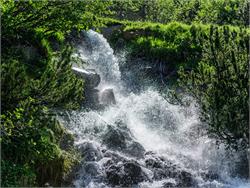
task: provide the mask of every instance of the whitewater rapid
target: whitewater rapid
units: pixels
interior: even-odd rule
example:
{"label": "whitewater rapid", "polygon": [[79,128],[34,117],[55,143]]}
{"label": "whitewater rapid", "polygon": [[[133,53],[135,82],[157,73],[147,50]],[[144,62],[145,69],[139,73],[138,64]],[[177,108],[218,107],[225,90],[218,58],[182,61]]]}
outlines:
{"label": "whitewater rapid", "polygon": [[[245,180],[236,177],[232,177],[232,172],[235,172],[237,162],[240,160],[238,153],[232,153],[226,150],[224,145],[216,145],[216,140],[209,138],[205,130],[204,126],[200,121],[198,116],[199,112],[198,106],[192,98],[186,97],[190,104],[187,106],[181,106],[170,104],[156,88],[148,87],[137,93],[131,92],[129,86],[123,78],[119,66],[125,59],[123,55],[116,56],[107,41],[102,35],[91,30],[85,33],[85,42],[79,46],[78,55],[83,61],[87,62],[87,68],[95,69],[97,73],[101,76],[101,82],[96,89],[102,90],[108,88],[113,88],[116,100],[116,104],[105,108],[104,110],[92,110],[74,111],[69,113],[67,127],[76,137],[75,146],[80,147],[90,144],[93,149],[95,159],[91,159],[91,163],[87,160],[83,161],[83,165],[73,183],[77,187],[115,187],[107,181],[107,160],[115,161],[113,156],[117,155],[121,156],[120,163],[125,163],[124,161],[134,160],[138,163],[148,180],[142,181],[132,185],[131,187],[148,187],[158,188],[171,185],[175,185],[178,180],[173,175],[170,177],[156,177],[156,168],[147,167],[146,161],[160,159],[178,167],[178,172],[184,172],[191,175],[196,187],[232,187],[245,188],[250,187],[250,183]],[[106,141],[107,134],[111,131],[120,131],[125,135],[127,149],[117,147]],[[86,161],[93,166],[94,172],[86,167]],[[215,174],[210,178],[204,178],[201,174]],[[110,157],[107,153],[107,151],[115,153]],[[140,154],[140,150],[150,154]],[[120,138],[114,138],[114,142]]]}

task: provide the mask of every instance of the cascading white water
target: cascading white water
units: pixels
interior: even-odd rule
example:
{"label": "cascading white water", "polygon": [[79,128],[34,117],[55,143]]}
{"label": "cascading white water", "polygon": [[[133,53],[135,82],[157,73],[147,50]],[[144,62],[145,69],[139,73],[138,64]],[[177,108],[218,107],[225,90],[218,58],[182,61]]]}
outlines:
{"label": "cascading white water", "polygon": [[[113,187],[106,179],[108,173],[105,171],[108,161],[113,160],[107,152],[108,151],[114,152],[113,156],[121,156],[117,163],[121,163],[125,160],[133,159],[140,164],[142,171],[147,175],[147,180],[136,183],[133,187],[167,187],[167,183],[171,183],[168,185],[175,185],[176,180],[173,174],[171,177],[155,175],[157,168],[149,168],[146,161],[156,155],[161,157],[163,161],[166,160],[178,167],[178,172],[184,171],[192,175],[197,187],[250,187],[250,184],[242,179],[232,178],[230,173],[233,171],[238,160],[238,154],[234,153],[230,153],[230,158],[223,144],[216,147],[216,141],[208,137],[204,128],[200,122],[198,116],[198,108],[194,101],[187,107],[173,105],[166,101],[156,89],[149,88],[138,94],[127,92],[122,86],[121,72],[119,70],[119,59],[114,54],[106,39],[101,35],[91,30],[86,33],[87,42],[78,48],[80,56],[83,60],[88,62],[88,68],[94,68],[101,77],[102,80],[99,88],[110,87],[114,88],[117,104],[107,107],[101,111],[93,111],[72,112],[69,118],[68,129],[77,136],[76,145],[80,147],[91,143],[91,149],[94,159],[83,161],[83,167],[79,172],[78,177],[73,184],[78,187]],[[126,149],[119,147],[114,148],[112,143],[106,141],[107,134],[113,131],[117,137],[116,129],[120,130],[126,138]],[[204,178],[201,174],[215,174],[217,178]],[[140,150],[154,153],[148,155],[140,154]],[[119,142],[119,137],[108,139],[112,142]],[[122,128],[118,126],[117,122],[121,122]],[[85,163],[90,164],[88,169]]]}

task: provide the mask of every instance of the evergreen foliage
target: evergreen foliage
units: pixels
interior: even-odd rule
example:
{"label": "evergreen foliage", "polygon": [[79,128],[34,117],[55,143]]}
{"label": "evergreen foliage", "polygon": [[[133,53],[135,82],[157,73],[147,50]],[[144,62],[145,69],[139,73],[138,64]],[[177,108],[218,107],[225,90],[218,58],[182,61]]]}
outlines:
{"label": "evergreen foliage", "polygon": [[113,17],[121,20],[126,19],[133,21],[146,21],[163,23],[165,24],[170,22],[175,21],[181,22],[189,24],[193,22],[201,23],[205,24],[209,23],[222,25],[227,24],[238,26],[248,26],[249,16],[249,0],[190,0],[186,1],[178,0],[127,0],[125,1],[114,1],[112,8],[116,10]]}
{"label": "evergreen foliage", "polygon": [[248,125],[249,117],[248,107],[249,103],[249,92],[248,87],[249,83],[248,78],[248,65],[249,57],[248,53],[249,49],[248,42],[249,35],[246,35],[246,31],[242,30],[235,32],[230,31],[228,25],[221,28],[215,26],[211,26],[208,40],[203,42],[203,55],[202,59],[192,71],[185,71],[182,67],[179,72],[181,85],[201,103],[203,111],[202,119],[209,124],[209,129],[213,134],[217,136],[222,140],[227,142],[231,146],[238,148],[242,147],[247,148],[249,144],[249,129]]}
{"label": "evergreen foliage", "polygon": [[2,156],[1,160],[2,170],[1,186],[7,187],[20,186],[43,186],[47,182],[54,186],[61,186],[64,176],[76,162],[74,155],[71,150],[64,151],[60,146],[60,140],[66,132],[56,119],[53,111],[55,108],[72,109],[79,108],[84,98],[83,94],[84,82],[76,77],[71,70],[73,49],[68,44],[66,39],[74,29],[78,31],[99,25],[101,21],[97,20],[97,16],[109,14],[109,12],[106,8],[110,3],[106,1],[50,1],[46,0],[38,1],[25,1],[5,0],[1,2],[1,18],[2,28],[1,37],[2,41],[1,82],[1,142]]}

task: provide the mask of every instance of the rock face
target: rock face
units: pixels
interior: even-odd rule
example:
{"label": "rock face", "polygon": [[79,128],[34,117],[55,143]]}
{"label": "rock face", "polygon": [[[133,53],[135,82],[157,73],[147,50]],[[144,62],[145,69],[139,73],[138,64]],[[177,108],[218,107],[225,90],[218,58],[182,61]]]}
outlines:
{"label": "rock face", "polygon": [[99,90],[97,89],[85,89],[84,92],[85,101],[85,105],[86,107],[97,108],[98,110],[99,106]]}
{"label": "rock face", "polygon": [[98,106],[99,108],[103,107],[116,104],[115,96],[112,88],[105,89],[102,91],[101,92],[97,89],[95,89],[99,84],[101,80],[100,75],[96,73],[93,69],[83,69],[75,67],[72,67],[72,71],[80,78],[84,79],[86,88],[85,91],[84,96],[85,94],[85,102],[87,106],[94,107]]}
{"label": "rock face", "polygon": [[165,187],[194,187],[196,186],[196,182],[193,178],[193,175],[189,172],[188,172],[169,161],[168,160],[156,155],[157,154],[151,153],[146,153],[146,159],[145,161],[146,167],[154,172],[153,179],[156,180],[161,180],[167,178],[173,178],[175,181],[175,183],[168,183],[163,186]]}
{"label": "rock face", "polygon": [[147,175],[142,169],[138,163],[134,161],[127,161],[121,164],[114,165],[108,166],[110,167],[106,169],[107,179],[109,183],[110,184],[114,186],[119,185],[124,187],[128,187],[143,181],[147,181],[148,179]]}
{"label": "rock face", "polygon": [[106,145],[108,147],[114,150],[117,150],[125,153],[130,156],[132,156],[138,158],[142,158],[144,154],[145,150],[142,145],[134,140],[133,137],[129,131],[124,127],[119,127],[120,123],[121,122],[118,122],[116,123],[117,127],[109,125],[108,125],[107,129],[104,134],[103,137],[102,143]]}
{"label": "rock face", "polygon": [[85,81],[85,85],[86,89],[84,91],[85,102],[84,103],[85,107],[88,107],[95,108],[99,106],[99,90],[95,88],[99,85],[99,84],[101,80],[100,75],[96,73],[93,69],[83,69],[75,67],[72,67],[72,70],[77,76]]}
{"label": "rock face", "polygon": [[101,80],[100,75],[96,73],[93,69],[83,69],[75,67],[72,67],[72,70],[76,75],[85,80],[85,83],[87,88],[92,88],[90,89],[97,87],[99,84]]}
{"label": "rock face", "polygon": [[[143,158],[138,162],[133,159],[125,157],[125,155],[112,150],[107,147],[101,148],[97,147],[93,142],[87,142],[82,145],[79,149],[83,156],[84,160],[82,163],[82,168],[78,173],[84,180],[82,185],[86,186],[89,182],[89,178],[93,181],[97,182],[104,181],[109,185],[113,187],[117,186],[120,187],[132,187],[142,182],[147,182],[160,181],[168,178],[173,179],[173,182],[163,183],[161,187],[193,187],[197,186],[197,184],[191,173],[183,169],[160,156],[152,152],[146,152]],[[125,144],[126,140],[126,135],[121,142],[117,143],[118,145]]]}
{"label": "rock face", "polygon": [[83,158],[87,161],[97,161],[101,159],[102,158],[102,154],[100,150],[100,148],[99,148],[92,143],[91,142],[87,142],[87,143],[82,144],[78,149],[82,155]]}
{"label": "rock face", "polygon": [[114,94],[113,89],[110,88],[108,89],[103,90],[100,94],[100,96],[99,100],[101,104],[106,106],[114,104],[116,104],[116,102]]}
{"label": "rock face", "polygon": [[[99,133],[95,135],[99,139],[98,143],[94,141],[87,140],[83,143],[79,144],[78,150],[82,155],[83,160],[81,164],[81,169],[78,171],[77,176],[78,186],[85,187],[91,182],[95,187],[100,187],[99,183],[103,183],[108,186],[115,187],[132,187],[142,183],[162,182],[161,187],[197,187],[198,183],[196,178],[197,174],[193,174],[193,172],[185,168],[165,157],[151,151],[146,151],[142,145],[136,141],[125,122],[118,120],[112,124],[107,126]],[[200,174],[200,178],[206,180],[213,179],[218,179],[217,175],[210,172],[205,172]]]}
{"label": "rock face", "polygon": [[126,148],[126,139],[122,131],[113,127],[113,126],[108,125],[108,127],[103,137],[103,143],[108,146],[108,147],[113,149],[117,149],[122,150],[120,149]]}

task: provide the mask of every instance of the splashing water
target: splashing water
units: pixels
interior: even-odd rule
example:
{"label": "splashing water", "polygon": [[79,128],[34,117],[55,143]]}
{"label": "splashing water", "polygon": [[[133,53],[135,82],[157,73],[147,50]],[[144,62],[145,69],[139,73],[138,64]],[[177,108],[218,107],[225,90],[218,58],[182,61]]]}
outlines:
{"label": "splashing water", "polygon": [[92,68],[96,70],[100,75],[102,79],[102,84],[113,84],[113,81],[119,81],[121,75],[119,69],[118,60],[114,55],[113,56],[114,52],[112,48],[111,49],[107,41],[104,37],[100,37],[100,35],[92,30],[91,30],[86,33],[87,41],[88,45],[79,47],[79,50],[81,58],[89,63],[89,68]]}
{"label": "splashing water", "polygon": [[[200,187],[240,187],[238,188],[250,187],[250,183],[240,178],[232,178],[230,173],[234,170],[236,162],[240,160],[238,154],[234,153],[228,153],[224,145],[216,146],[216,141],[208,137],[204,128],[198,118],[198,108],[194,101],[187,107],[173,105],[166,101],[156,89],[149,88],[138,94],[127,92],[122,83],[121,74],[119,70],[119,59],[114,54],[106,39],[101,35],[91,30],[86,33],[87,42],[79,47],[79,52],[80,56],[83,60],[88,62],[88,68],[94,68],[102,79],[99,88],[110,87],[114,88],[117,103],[101,111],[91,111],[71,112],[69,116],[70,120],[66,127],[76,136],[76,140],[75,144],[80,148],[84,148],[84,159],[83,164],[74,183],[75,187],[112,187],[116,185],[126,186],[128,181],[123,182],[122,177],[130,178],[129,187],[163,187],[180,186],[187,187],[191,186]],[[146,175],[139,179],[134,179],[127,174],[132,172],[125,172],[126,165],[132,160],[141,170],[137,172]],[[119,177],[111,173],[112,168],[120,165],[123,169]],[[193,182],[189,183],[189,174]],[[120,179],[118,183],[114,180]],[[150,161],[154,163],[153,167]]]}

